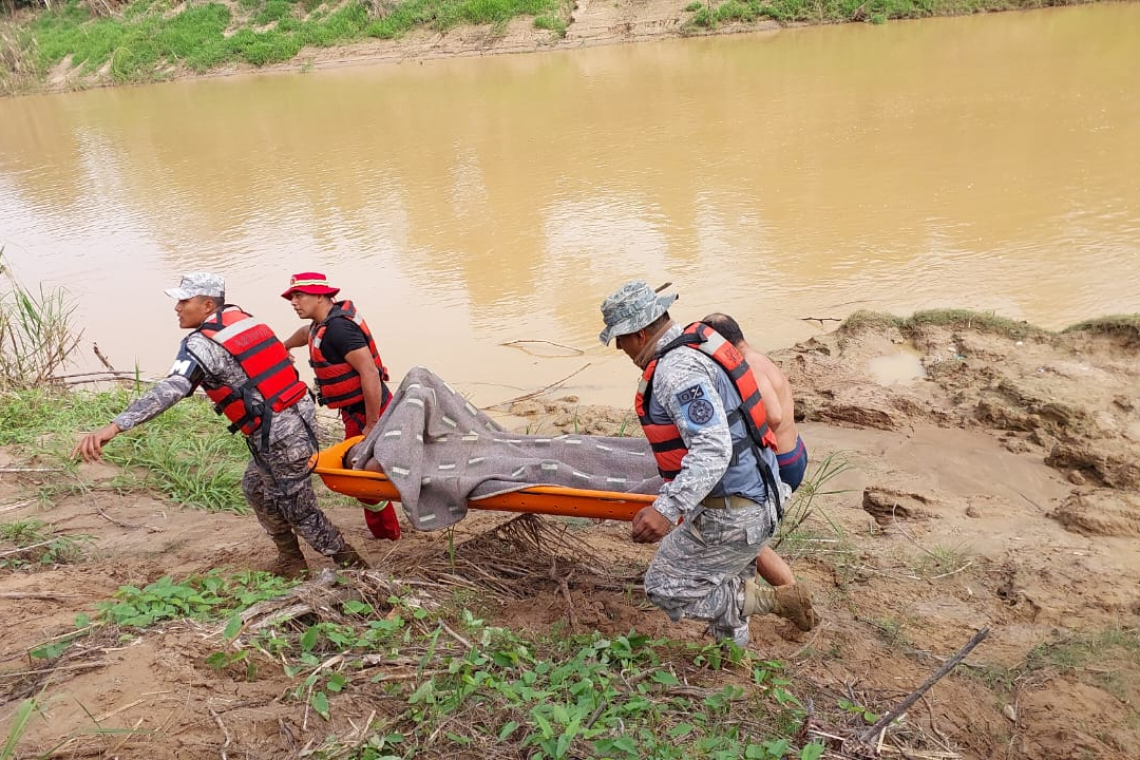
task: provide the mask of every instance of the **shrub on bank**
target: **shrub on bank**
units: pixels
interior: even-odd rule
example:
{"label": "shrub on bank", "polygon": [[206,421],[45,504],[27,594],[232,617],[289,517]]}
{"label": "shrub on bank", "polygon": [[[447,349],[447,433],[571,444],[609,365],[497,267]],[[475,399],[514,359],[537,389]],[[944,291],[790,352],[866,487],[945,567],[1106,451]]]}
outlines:
{"label": "shrub on bank", "polygon": [[[185,72],[200,73],[231,64],[265,65],[291,60],[304,49],[346,45],[365,38],[396,39],[417,28],[442,32],[460,25],[490,25],[496,33],[515,17],[533,17],[535,28],[547,30],[554,39],[567,36],[573,4],[567,0],[346,0],[238,0],[232,2],[157,0],[72,0],[48,5],[40,0],[0,0],[0,94],[34,89],[43,84],[51,72],[77,74],[69,80],[72,85],[157,81]],[[1068,4],[1084,0],[783,0],[731,0],[688,3],[679,0],[676,11],[689,14],[681,33],[698,32],[730,23],[746,24],[767,20],[788,23],[872,22]]]}

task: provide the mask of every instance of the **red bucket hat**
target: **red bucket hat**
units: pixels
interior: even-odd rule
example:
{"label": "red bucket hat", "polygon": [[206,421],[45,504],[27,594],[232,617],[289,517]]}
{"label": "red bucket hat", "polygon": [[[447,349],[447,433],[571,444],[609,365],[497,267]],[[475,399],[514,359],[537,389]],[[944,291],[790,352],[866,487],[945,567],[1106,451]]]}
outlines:
{"label": "red bucket hat", "polygon": [[289,300],[294,292],[301,292],[306,294],[335,296],[340,289],[329,286],[326,276],[322,273],[312,272],[304,272],[293,275],[290,280],[290,286],[282,295],[283,299]]}

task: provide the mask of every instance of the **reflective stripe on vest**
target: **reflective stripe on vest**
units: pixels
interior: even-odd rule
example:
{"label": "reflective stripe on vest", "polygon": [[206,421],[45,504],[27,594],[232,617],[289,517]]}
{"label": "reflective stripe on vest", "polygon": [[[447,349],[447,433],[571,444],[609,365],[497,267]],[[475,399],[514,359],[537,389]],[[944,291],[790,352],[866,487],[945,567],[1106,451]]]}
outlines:
{"label": "reflective stripe on vest", "polygon": [[251,395],[253,390],[259,392],[272,412],[279,412],[297,403],[307,392],[307,386],[300,380],[285,348],[269,327],[235,306],[224,306],[212,320],[202,325],[196,330],[220,345],[233,356],[249,379],[239,387],[222,385],[214,389],[205,388],[207,395],[214,403],[214,411],[227,417],[233,423],[229,426],[231,433],[240,430],[248,437],[261,426],[265,410],[261,403],[254,400]]}
{"label": "reflective stripe on vest", "polygon": [[358,326],[365,338],[374,364],[378,371],[382,382],[382,394],[381,405],[386,404],[390,394],[383,382],[389,378],[367,324],[357,312],[350,300],[335,303],[326,318],[310,328],[310,363],[313,368],[317,386],[319,403],[332,408],[339,408],[363,402],[364,398],[360,374],[344,359],[338,363],[330,363],[321,351],[321,345],[329,324],[334,318],[346,318]]}
{"label": "reflective stripe on vest", "polygon": [[649,416],[649,403],[652,391],[652,380],[658,363],[663,355],[684,345],[703,352],[725,371],[743,401],[737,409],[727,410],[729,426],[738,420],[743,421],[748,437],[746,441],[734,441],[734,455],[753,444],[775,450],[777,445],[775,435],[767,425],[765,408],[754,377],[746,361],[736,348],[710,327],[702,323],[694,323],[685,328],[681,336],[667,345],[650,361],[642,375],[635,400],[635,410],[654,454],[661,477],[666,481],[672,481],[681,471],[681,463],[688,450],[675,423],[655,423]]}

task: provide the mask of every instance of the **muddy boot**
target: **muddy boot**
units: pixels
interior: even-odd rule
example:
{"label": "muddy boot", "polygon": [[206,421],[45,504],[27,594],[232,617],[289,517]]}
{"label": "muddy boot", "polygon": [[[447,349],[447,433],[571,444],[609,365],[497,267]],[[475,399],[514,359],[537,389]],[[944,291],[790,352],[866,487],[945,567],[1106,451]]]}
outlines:
{"label": "muddy boot", "polygon": [[269,572],[287,579],[296,579],[308,569],[306,561],[295,534],[290,533],[280,537],[272,537],[278,549],[278,556],[268,569]]}
{"label": "muddy boot", "polygon": [[790,621],[801,631],[808,631],[814,628],[819,620],[812,607],[810,592],[801,584],[789,584],[773,588],[759,585],[754,580],[746,580],[744,586],[744,598],[743,615],[750,616],[755,614],[772,613]]}
{"label": "muddy boot", "polygon": [[758,585],[754,580],[745,580],[744,585],[744,593],[743,616],[748,617],[758,614],[768,613],[774,611],[776,604],[776,592],[771,587]]}
{"label": "muddy boot", "polygon": [[331,556],[332,561],[339,567],[354,569],[369,569],[371,566],[352,546],[346,543],[343,549],[337,552]]}
{"label": "muddy boot", "polygon": [[818,617],[813,608],[810,591],[801,583],[795,583],[775,587],[775,605],[772,610],[777,615],[790,621],[801,631],[811,631],[818,623]]}

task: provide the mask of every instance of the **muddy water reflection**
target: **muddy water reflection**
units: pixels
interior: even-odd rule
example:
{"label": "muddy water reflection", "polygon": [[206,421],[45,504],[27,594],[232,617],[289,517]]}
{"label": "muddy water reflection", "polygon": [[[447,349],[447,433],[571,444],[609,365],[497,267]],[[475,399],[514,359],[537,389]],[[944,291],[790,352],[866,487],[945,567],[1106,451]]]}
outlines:
{"label": "muddy water reflection", "polygon": [[[626,403],[635,372],[623,355],[597,346],[600,300],[628,276],[675,282],[683,296],[673,314],[689,320],[717,307],[737,315],[757,345],[785,346],[820,329],[804,317],[841,317],[859,307],[902,312],[945,305],[988,309],[1055,328],[1103,312],[1140,311],[1140,98],[1140,4],[1120,4],[925,22],[796,30],[772,34],[622,46],[556,54],[442,61],[284,76],[247,77],[0,101],[0,242],[24,279],[67,284],[79,297],[86,330],[118,364],[161,374],[181,336],[162,288],[192,267],[224,270],[232,298],[286,333],[297,321],[279,294],[292,271],[323,269],[343,286],[369,319],[397,376],[410,364],[426,364],[488,403],[545,385],[591,363],[567,385],[584,400]],[[585,355],[537,356],[498,344],[515,339],[546,340],[586,350]]]}

